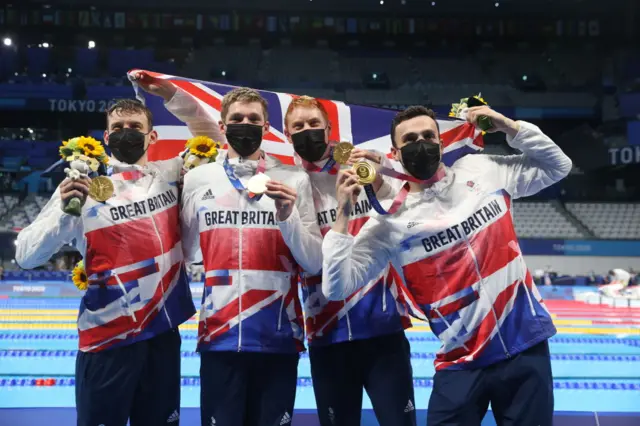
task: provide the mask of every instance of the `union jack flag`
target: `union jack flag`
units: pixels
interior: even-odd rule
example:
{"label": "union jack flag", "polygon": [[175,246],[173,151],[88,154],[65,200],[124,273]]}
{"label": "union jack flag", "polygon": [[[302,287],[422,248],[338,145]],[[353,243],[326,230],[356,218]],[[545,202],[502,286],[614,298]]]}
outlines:
{"label": "union jack flag", "polygon": [[[321,100],[327,111],[332,124],[331,140],[346,141],[365,149],[388,153],[391,146],[391,140],[389,135],[390,125],[396,111],[355,105],[333,100]],[[154,161],[173,158],[184,150],[185,143],[192,136],[185,124],[180,121],[164,108],[162,99],[154,96],[144,96],[144,92],[136,91],[154,114],[155,127],[159,136],[159,142],[149,148],[149,160]],[[296,95],[260,90],[261,95],[267,100],[270,126],[270,131],[263,140],[262,149],[287,164],[293,164],[293,148],[284,135],[284,116],[289,104]],[[464,121],[446,118],[438,120],[444,145],[443,162],[449,166],[465,155],[482,151],[484,145],[482,135],[474,126]],[[220,120],[221,101],[224,95],[236,86],[227,85],[185,78],[148,71],[144,71],[153,77],[167,79],[194,98],[210,113],[213,120]]]}

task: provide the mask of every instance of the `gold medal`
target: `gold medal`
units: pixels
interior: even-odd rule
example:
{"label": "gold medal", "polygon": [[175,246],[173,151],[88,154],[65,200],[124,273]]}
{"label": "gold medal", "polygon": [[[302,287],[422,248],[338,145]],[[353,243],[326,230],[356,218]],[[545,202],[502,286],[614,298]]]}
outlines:
{"label": "gold medal", "polygon": [[362,161],[354,164],[353,168],[358,178],[358,183],[362,185],[366,185],[370,184],[374,182],[376,177],[376,170],[371,164],[367,162]]}
{"label": "gold medal", "polygon": [[339,142],[334,148],[333,157],[337,163],[342,165],[347,164],[351,153],[354,147],[353,145],[347,142]]}
{"label": "gold medal", "polygon": [[89,190],[89,196],[93,199],[99,202],[104,202],[113,196],[114,190],[114,186],[112,182],[108,177],[104,176],[99,176],[92,179]]}

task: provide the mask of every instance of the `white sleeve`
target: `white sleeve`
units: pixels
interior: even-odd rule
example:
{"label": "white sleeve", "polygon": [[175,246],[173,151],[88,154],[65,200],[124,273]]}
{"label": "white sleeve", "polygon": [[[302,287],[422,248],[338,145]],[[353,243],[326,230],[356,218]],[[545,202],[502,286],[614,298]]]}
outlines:
{"label": "white sleeve", "polygon": [[315,211],[312,195],[312,191],[309,177],[305,173],[296,189],[297,193],[297,197],[294,209],[290,216],[284,221],[278,223],[280,229],[284,240],[299,266],[306,272],[310,274],[318,274],[322,267],[322,236],[317,221],[317,215]]}
{"label": "white sleeve", "polygon": [[19,233],[16,242],[16,262],[22,269],[30,269],[38,267],[44,264],[66,244],[72,244],[84,257],[86,248],[83,231],[82,218],[63,213],[61,196],[58,188],[34,221]]}
{"label": "white sleeve", "polygon": [[324,296],[329,300],[343,300],[365,285],[381,273],[387,266],[394,255],[394,249],[383,222],[378,221],[376,217],[371,217],[355,237],[330,230],[325,236],[323,243],[323,265],[322,288]]}
{"label": "white sleeve", "polygon": [[186,174],[184,188],[182,195],[180,216],[181,218],[181,237],[184,257],[187,266],[202,261],[202,254],[200,248],[200,239],[198,215],[197,207],[193,195],[193,179],[191,174]]}
{"label": "white sleeve", "polygon": [[170,112],[180,120],[186,124],[193,136],[207,136],[224,145],[226,142],[226,138],[220,131],[218,123],[204,107],[194,98],[178,87],[176,92],[172,98],[164,104],[168,111]]}
{"label": "white sleeve", "polygon": [[[555,143],[536,126],[530,123],[519,121],[520,129],[518,133],[514,138],[507,136],[507,141],[511,147],[518,149],[524,154],[505,156],[485,156],[498,167],[497,175],[500,185],[515,199],[533,195],[559,181],[568,175],[572,168],[572,160]],[[496,173],[493,167],[490,173]]]}

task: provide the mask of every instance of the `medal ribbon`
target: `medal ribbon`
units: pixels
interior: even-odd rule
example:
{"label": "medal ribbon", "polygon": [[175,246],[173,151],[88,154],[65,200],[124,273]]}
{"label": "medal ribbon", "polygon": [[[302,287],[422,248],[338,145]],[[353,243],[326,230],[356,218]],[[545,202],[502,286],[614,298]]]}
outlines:
{"label": "medal ribbon", "polygon": [[[232,185],[240,192],[246,191],[245,187],[237,176],[236,176],[232,166],[229,164],[228,156],[224,159],[223,165],[224,169],[227,176]],[[264,155],[262,155],[258,163],[258,166],[255,174],[263,173],[266,169],[266,163]],[[249,191],[247,191],[248,198],[258,201],[262,196],[262,194],[258,195],[254,194]]]}
{"label": "medal ribbon", "polygon": [[[113,166],[108,166],[106,175],[114,182],[120,181],[123,182],[129,181],[138,180],[144,177],[145,173],[137,169],[124,171],[119,173],[114,173]],[[133,201],[133,188],[129,187],[120,186],[120,191],[117,196],[121,198],[128,201]]]}
{"label": "medal ribbon", "polygon": [[143,177],[144,173],[140,170],[136,170],[126,171],[115,174],[113,174],[113,168],[108,168],[107,175],[111,177],[112,180],[117,181],[124,181],[137,180]]}
{"label": "medal ribbon", "polygon": [[391,206],[388,211],[382,207],[375,194],[375,190],[371,184],[364,186],[365,192],[371,205],[377,213],[383,215],[394,214],[403,204],[406,199],[409,192],[410,187],[408,182],[405,182],[399,193],[395,197]]}
{"label": "medal ribbon", "polygon": [[427,180],[420,180],[407,175],[385,167],[381,167],[378,172],[384,175],[401,180],[405,180],[405,182],[401,189],[394,199],[389,210],[385,210],[381,205],[377,198],[374,190],[371,184],[364,186],[365,192],[371,205],[377,213],[383,215],[394,214],[402,206],[408,195],[410,188],[409,182],[407,181],[425,184],[434,183],[440,180],[444,177],[445,173],[444,167],[439,167],[435,175],[431,178]]}

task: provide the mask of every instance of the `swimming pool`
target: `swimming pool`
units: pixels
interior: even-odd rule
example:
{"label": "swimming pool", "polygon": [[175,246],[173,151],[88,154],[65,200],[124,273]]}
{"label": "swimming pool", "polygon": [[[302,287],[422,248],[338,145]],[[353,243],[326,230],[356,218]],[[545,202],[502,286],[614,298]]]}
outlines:
{"label": "swimming pool", "polygon": [[[579,424],[612,425],[640,425],[640,393],[640,308],[618,308],[565,301],[549,301],[548,304],[560,333],[550,341],[555,382],[555,407],[558,414],[556,424],[576,424],[576,416],[582,417]],[[42,425],[42,419],[58,419],[52,424],[74,424],[74,372],[77,338],[75,327],[78,300],[65,298],[9,298],[0,301],[0,410],[0,424]],[[422,425],[432,384],[434,354],[440,345],[425,324],[417,323],[408,335],[411,344],[417,409]],[[195,350],[197,323],[194,318],[182,327],[182,408],[182,424],[198,424],[199,388],[199,358]],[[315,405],[310,375],[309,360],[305,352],[300,360],[295,424],[315,425],[313,413]],[[373,424],[370,401],[365,397],[363,424]],[[486,419],[486,425],[494,424],[491,419]]]}

